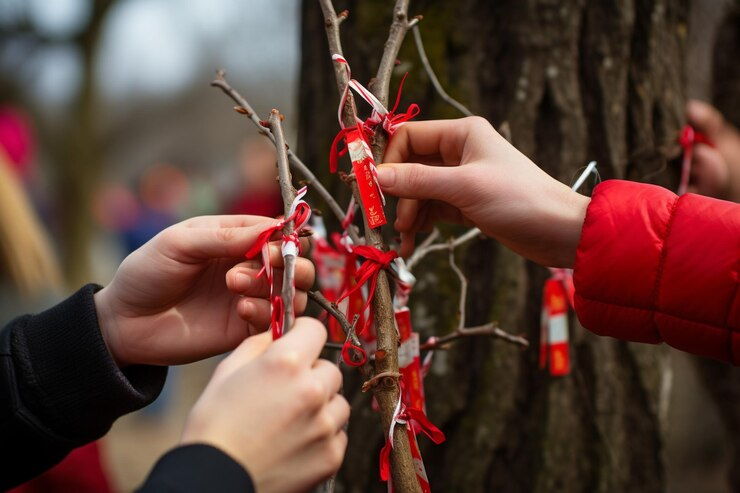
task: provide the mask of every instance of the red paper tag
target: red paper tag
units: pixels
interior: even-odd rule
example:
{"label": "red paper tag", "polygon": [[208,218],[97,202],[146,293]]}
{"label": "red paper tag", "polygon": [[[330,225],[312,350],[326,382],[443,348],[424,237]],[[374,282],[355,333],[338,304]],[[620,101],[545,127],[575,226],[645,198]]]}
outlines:
{"label": "red paper tag", "polygon": [[423,493],[431,493],[430,485],[428,479],[416,437],[414,432],[411,427],[407,427],[407,431],[409,440],[414,467],[418,481]]}
{"label": "red paper tag", "polygon": [[554,279],[548,279],[545,283],[543,298],[540,358],[540,367],[544,369],[549,359],[549,370],[551,375],[556,376],[568,375],[570,369],[568,323],[568,300],[566,291],[561,281]]}
{"label": "red paper tag", "polygon": [[[345,283],[346,260],[346,256],[332,247],[325,238],[317,237],[312,256],[315,264],[321,292],[328,301],[333,302],[337,300],[341,293]],[[340,325],[334,317],[329,317],[328,327],[329,329],[329,340],[333,342],[343,342],[346,338]]]}
{"label": "red paper tag", "polygon": [[395,315],[400,337],[400,344],[398,352],[399,368],[404,383],[402,401],[407,407],[411,408],[422,409],[425,413],[425,400],[421,368],[420,349],[419,334],[412,331],[410,311],[406,306],[396,311]]}
{"label": "red paper tag", "polygon": [[368,223],[371,228],[377,228],[387,223],[383,208],[383,202],[373,174],[374,162],[371,151],[360,129],[355,129],[346,133],[345,139],[352,163],[352,167],[357,181],[362,204]]}

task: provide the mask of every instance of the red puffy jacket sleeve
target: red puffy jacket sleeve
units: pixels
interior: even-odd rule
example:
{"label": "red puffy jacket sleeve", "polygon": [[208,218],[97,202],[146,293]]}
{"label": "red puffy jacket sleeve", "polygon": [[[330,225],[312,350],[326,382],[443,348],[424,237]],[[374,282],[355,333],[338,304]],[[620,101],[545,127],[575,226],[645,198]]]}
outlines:
{"label": "red puffy jacket sleeve", "polygon": [[631,182],[613,180],[604,182],[596,188],[588,208],[574,267],[575,310],[582,325],[595,333],[632,341],[658,343],[663,341],[680,350],[740,365],[740,302],[738,270],[740,259],[740,205],[692,194],[679,197],[664,188]]}

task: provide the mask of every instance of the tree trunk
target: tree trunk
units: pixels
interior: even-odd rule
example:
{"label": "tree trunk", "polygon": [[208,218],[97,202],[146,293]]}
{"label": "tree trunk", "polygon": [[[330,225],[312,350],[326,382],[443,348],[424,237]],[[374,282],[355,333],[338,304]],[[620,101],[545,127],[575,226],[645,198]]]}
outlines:
{"label": "tree trunk", "polygon": [[[512,333],[525,333],[533,347],[525,352],[491,339],[461,341],[446,353],[439,351],[426,384],[429,417],[446,432],[447,442],[437,447],[420,438],[427,471],[434,491],[497,492],[564,492],[664,491],[663,421],[670,389],[670,360],[660,347],[629,344],[588,334],[571,316],[571,375],[555,379],[537,367],[542,286],[549,271],[523,260],[491,240],[479,240],[458,254],[470,281],[467,312],[470,326],[495,320]],[[412,2],[409,14],[424,14],[421,30],[432,65],[449,93],[498,127],[507,122],[514,144],[557,179],[570,184],[590,159],[597,159],[601,176],[647,181],[675,188],[678,176],[676,135],[683,122],[686,3],[651,0],[588,2],[569,0],[490,1],[472,0],[452,2],[432,0]],[[325,168],[331,140],[336,130],[337,99],[319,7],[315,0],[305,0],[303,11],[303,64],[301,73],[299,154],[329,183],[332,179]],[[349,450],[338,479],[337,491],[385,491],[377,473],[378,454],[384,438],[368,397],[353,390],[354,374],[346,386],[353,401]],[[443,254],[428,258],[417,270],[418,283],[410,304],[416,329],[424,336],[440,335],[454,329],[459,285]],[[342,24],[344,50],[356,78],[365,84],[378,65],[392,15],[392,2],[336,1],[337,11],[348,8],[351,16]],[[399,74],[409,70],[401,107],[418,101],[424,119],[458,117],[458,113],[435,94],[422,67],[411,39],[407,39],[400,55]]]}

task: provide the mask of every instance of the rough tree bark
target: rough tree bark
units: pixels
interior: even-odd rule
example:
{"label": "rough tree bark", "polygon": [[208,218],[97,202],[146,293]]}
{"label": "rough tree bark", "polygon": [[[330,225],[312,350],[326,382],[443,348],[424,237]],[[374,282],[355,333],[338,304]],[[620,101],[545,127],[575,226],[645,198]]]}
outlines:
{"label": "rough tree bark", "polygon": [[[565,492],[662,491],[665,487],[662,422],[670,386],[670,361],[660,347],[633,345],[596,337],[571,324],[573,371],[569,377],[553,379],[537,368],[541,293],[547,270],[522,260],[490,240],[480,240],[458,254],[470,279],[468,314],[470,326],[497,320],[507,331],[526,333],[534,348],[525,352],[493,340],[465,340],[437,358],[427,381],[429,417],[447,433],[448,441],[437,447],[420,438],[429,480],[436,491],[496,492]],[[498,126],[507,121],[515,145],[559,180],[570,183],[589,159],[597,159],[602,178],[616,177],[647,181],[675,188],[678,174],[672,160],[679,151],[674,142],[684,118],[684,61],[687,1],[644,0],[595,2],[542,0],[514,1],[462,0],[458,2],[430,0],[412,2],[409,14],[424,14],[421,30],[431,62],[449,93]],[[307,163],[326,163],[331,139],[336,131],[337,96],[323,32],[321,12],[316,0],[304,0],[299,153]],[[349,9],[351,15],[342,25],[344,52],[356,78],[365,84],[378,65],[392,12],[392,2],[355,2],[335,2],[336,10]],[[383,440],[378,418],[372,413],[368,396],[356,393],[349,432],[351,445],[337,483],[337,491],[385,491],[378,479],[377,458]],[[458,284],[443,254],[424,261],[417,271],[420,280],[410,304],[416,327],[426,335],[447,333],[454,328]],[[409,35],[400,54],[399,72],[411,71],[404,90],[404,103],[419,102],[423,119],[458,116],[456,110],[440,100],[428,83]],[[329,184],[328,170],[317,170]],[[337,182],[338,196],[349,196]],[[399,77],[390,86],[394,95]]]}
{"label": "rough tree bark", "polygon": [[[731,455],[729,462],[727,482],[730,491],[740,491],[740,369],[702,358],[693,358],[702,385],[707,388],[717,407],[726,431],[725,436]],[[740,48],[740,3],[729,10],[725,19],[718,30],[714,49],[712,83],[712,102],[723,114],[725,118],[735,126],[740,127],[740,69],[737,63],[737,55]]]}

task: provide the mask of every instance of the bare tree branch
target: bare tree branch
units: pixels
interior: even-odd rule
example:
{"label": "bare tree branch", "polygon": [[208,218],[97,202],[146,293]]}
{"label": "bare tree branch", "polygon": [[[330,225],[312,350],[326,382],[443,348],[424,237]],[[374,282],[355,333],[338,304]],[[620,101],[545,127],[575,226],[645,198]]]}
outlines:
{"label": "bare tree branch", "polygon": [[374,80],[370,81],[368,88],[379,100],[384,106],[388,107],[388,98],[390,82],[393,69],[396,63],[399,51],[409,27],[408,16],[408,8],[409,0],[397,0],[393,12],[393,20],[389,30],[389,34],[384,46],[384,51]]}
{"label": "bare tree branch", "polygon": [[414,266],[428,254],[433,252],[453,249],[464,244],[482,234],[479,228],[472,228],[462,235],[450,241],[443,243],[434,243],[429,241],[430,236],[434,241],[439,235],[438,231],[435,229],[438,235],[434,236],[434,232],[421,244],[417,248],[411,256],[406,262],[406,265],[409,270],[412,270]]}
{"label": "bare tree branch", "polygon": [[[269,122],[271,132],[275,139],[275,144],[277,151],[277,158],[278,176],[284,207],[284,212],[286,220],[292,213],[291,207],[296,197],[296,191],[293,186],[288,162],[287,149],[281,122],[281,113],[274,108],[270,113]],[[283,249],[284,268],[283,273],[283,280],[281,296],[283,303],[283,329],[285,333],[292,328],[295,318],[294,308],[295,286],[295,272],[296,254],[287,252]],[[283,237],[288,237],[295,232],[295,220],[285,221],[283,228]]]}
{"label": "bare tree branch", "polygon": [[[432,68],[425,51],[418,24],[414,23],[412,27],[412,32],[417,50],[422,63],[427,74],[435,89],[442,99],[457,109],[466,116],[473,116],[474,114],[464,105],[450,96],[445,90],[441,84]],[[414,18],[418,21],[419,17]]]}
{"label": "bare tree branch", "polygon": [[460,282],[460,289],[458,313],[459,316],[458,331],[464,331],[466,319],[466,306],[468,282],[466,277],[456,263],[454,255],[454,247],[450,246],[449,251],[449,263],[452,269],[458,277]]}
{"label": "bare tree branch", "polygon": [[515,336],[501,329],[494,323],[490,323],[479,326],[468,328],[459,329],[447,335],[435,338],[424,344],[420,345],[420,350],[430,350],[445,349],[448,344],[452,342],[463,338],[470,337],[488,336],[498,338],[513,344],[526,348],[530,345],[528,340],[521,336]]}
{"label": "bare tree branch", "polygon": [[[292,150],[288,149],[287,151],[290,164],[294,170],[298,172],[319,195],[321,196],[337,219],[341,222],[344,218],[345,213],[334,198],[310,169]],[[259,131],[268,137],[275,144],[275,136],[261,125],[262,120],[254,110],[246,99],[225,80],[225,71],[219,70],[217,73],[216,79],[211,82],[211,86],[219,88],[237,104],[235,108],[238,112],[246,116],[258,127]],[[360,244],[361,242],[354,224],[348,228],[348,234],[355,244]]]}
{"label": "bare tree branch", "polygon": [[[343,56],[343,52],[341,43],[339,26],[348,15],[348,11],[343,11],[338,17],[331,0],[319,0],[325,22],[325,29],[329,46],[330,55],[338,54]],[[342,110],[342,120],[345,126],[351,127],[356,124],[356,110],[353,97],[351,91],[347,91],[347,94],[344,107]],[[337,63],[333,63],[334,72],[340,97],[344,94],[349,82],[345,67]]]}

